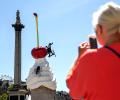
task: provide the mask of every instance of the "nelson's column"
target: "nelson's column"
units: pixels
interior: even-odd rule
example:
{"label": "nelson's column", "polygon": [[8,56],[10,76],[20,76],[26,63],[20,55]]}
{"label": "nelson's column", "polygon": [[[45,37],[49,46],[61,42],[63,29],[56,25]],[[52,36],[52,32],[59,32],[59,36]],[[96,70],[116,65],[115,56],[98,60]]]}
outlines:
{"label": "nelson's column", "polygon": [[20,85],[21,83],[21,32],[23,27],[24,29],[24,25],[22,23],[21,25],[20,16],[19,10],[17,10],[16,15],[16,20],[15,24],[12,24],[12,28],[13,26],[15,30],[15,50],[14,65],[14,84],[16,85]]}

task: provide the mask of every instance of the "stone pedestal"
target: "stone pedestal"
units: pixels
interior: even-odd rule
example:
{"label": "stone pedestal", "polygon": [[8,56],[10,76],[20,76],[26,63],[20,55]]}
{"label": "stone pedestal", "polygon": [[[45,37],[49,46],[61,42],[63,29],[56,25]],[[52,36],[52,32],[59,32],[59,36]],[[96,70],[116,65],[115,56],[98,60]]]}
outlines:
{"label": "stone pedestal", "polygon": [[57,91],[49,89],[43,86],[40,87],[36,89],[32,90],[31,91],[31,100],[55,100],[55,92]]}
{"label": "stone pedestal", "polygon": [[29,92],[24,90],[20,90],[18,91],[9,91],[9,100],[25,100],[26,93]]}

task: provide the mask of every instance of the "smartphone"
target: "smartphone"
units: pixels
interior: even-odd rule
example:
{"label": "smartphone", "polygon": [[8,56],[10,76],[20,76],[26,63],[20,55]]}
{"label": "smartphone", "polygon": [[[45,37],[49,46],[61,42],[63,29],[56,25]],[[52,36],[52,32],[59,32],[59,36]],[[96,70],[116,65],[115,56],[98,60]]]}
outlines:
{"label": "smartphone", "polygon": [[98,48],[97,41],[96,37],[89,37],[90,48],[93,49],[94,49]]}

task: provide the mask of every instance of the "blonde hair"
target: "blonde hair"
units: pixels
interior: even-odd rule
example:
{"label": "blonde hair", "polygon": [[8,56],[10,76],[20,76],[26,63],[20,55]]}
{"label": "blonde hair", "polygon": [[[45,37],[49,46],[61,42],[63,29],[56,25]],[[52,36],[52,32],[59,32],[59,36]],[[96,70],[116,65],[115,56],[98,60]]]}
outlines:
{"label": "blonde hair", "polygon": [[107,4],[101,6],[98,11],[93,14],[93,22],[92,23],[95,29],[97,24],[103,25],[103,27],[105,27],[107,31],[107,34],[110,35],[111,35],[117,32],[120,33],[120,6],[116,4],[113,2],[110,2],[106,3]]}

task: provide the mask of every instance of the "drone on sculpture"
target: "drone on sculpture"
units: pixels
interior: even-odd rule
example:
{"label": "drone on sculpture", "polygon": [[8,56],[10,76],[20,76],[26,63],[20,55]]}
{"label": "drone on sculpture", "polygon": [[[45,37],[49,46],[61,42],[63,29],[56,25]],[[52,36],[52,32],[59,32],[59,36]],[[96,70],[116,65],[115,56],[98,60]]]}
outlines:
{"label": "drone on sculpture", "polygon": [[43,47],[39,45],[39,38],[38,25],[38,17],[37,13],[33,13],[33,14],[35,17],[36,25],[37,39],[37,47],[33,48],[31,52],[31,53],[33,57],[33,58],[37,59],[46,57],[48,54],[48,57],[50,57],[54,55],[55,55],[56,58],[56,56],[54,50],[53,51],[51,47],[53,44],[53,42],[48,44],[48,46]]}

